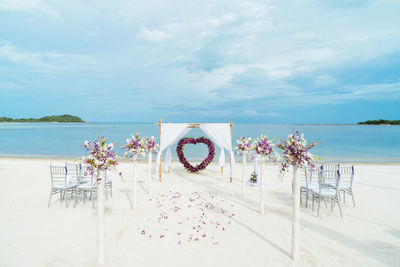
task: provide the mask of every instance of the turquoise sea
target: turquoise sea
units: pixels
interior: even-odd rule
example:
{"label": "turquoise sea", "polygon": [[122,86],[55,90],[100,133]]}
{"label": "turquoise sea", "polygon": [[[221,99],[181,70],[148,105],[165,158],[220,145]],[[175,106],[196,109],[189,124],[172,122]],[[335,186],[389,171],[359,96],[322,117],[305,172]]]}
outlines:
{"label": "turquoise sea", "polygon": [[[240,136],[256,137],[262,134],[266,134],[275,141],[286,137],[292,130],[298,130],[303,133],[309,142],[316,140],[320,144],[311,151],[327,162],[400,162],[400,126],[339,125],[280,125],[258,124],[234,124],[233,129],[233,145]],[[158,136],[159,128],[153,123],[85,123],[81,124],[63,123],[0,123],[0,156],[6,157],[39,158],[77,158],[87,154],[82,146],[85,140],[91,140],[97,135],[103,135],[111,141],[118,142],[119,146],[123,145],[126,139],[132,133],[140,132],[142,136]],[[185,153],[194,160],[202,158],[207,152],[204,146],[188,145],[185,149]],[[205,135],[199,129],[192,129],[186,136],[197,137]],[[124,152],[118,147],[117,153],[122,156]],[[173,150],[173,156],[176,160],[176,154]],[[217,154],[214,160],[216,160],[219,152],[217,148]]]}

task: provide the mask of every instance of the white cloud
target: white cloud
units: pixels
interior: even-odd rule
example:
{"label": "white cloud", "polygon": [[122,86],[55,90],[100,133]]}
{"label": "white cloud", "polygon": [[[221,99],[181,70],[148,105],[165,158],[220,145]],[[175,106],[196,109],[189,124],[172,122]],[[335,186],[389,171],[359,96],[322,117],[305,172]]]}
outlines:
{"label": "white cloud", "polygon": [[0,45],[0,61],[3,60],[10,63],[32,67],[34,71],[61,71],[71,69],[76,66],[81,67],[92,63],[91,59],[87,56],[75,54],[65,54],[57,52],[52,51],[42,52],[30,52],[23,50],[11,45],[6,44]]}
{"label": "white cloud", "polygon": [[167,40],[168,37],[166,32],[165,31],[157,30],[153,30],[143,29],[137,34],[137,38],[140,39],[147,41],[154,42],[161,42]]}
{"label": "white cloud", "polygon": [[34,14],[45,15],[57,20],[62,20],[62,19],[60,15],[55,9],[44,3],[40,0],[0,0],[0,10],[4,10],[14,12],[18,11],[19,12],[26,12]]}
{"label": "white cloud", "polygon": [[[389,73],[389,79],[384,79],[385,73],[376,78],[362,80],[370,74],[360,74],[347,66],[374,65],[375,60],[400,50],[398,4],[386,1],[370,1],[366,4],[352,5],[348,9],[345,1],[322,4],[312,1],[295,0],[290,3],[274,0],[268,2],[256,0],[204,0],[200,6],[195,0],[182,1],[164,0],[143,2],[122,0],[81,1],[77,0],[52,2],[43,0],[0,1],[0,9],[16,13],[16,17],[10,20],[10,31],[4,31],[5,44],[0,42],[0,61],[5,73],[16,65],[21,66],[13,77],[28,76],[38,71],[49,72],[59,72],[91,66],[93,76],[78,75],[74,82],[88,91],[102,92],[109,95],[110,90],[122,100],[131,102],[140,93],[143,104],[154,103],[154,110],[166,110],[172,105],[175,113],[183,106],[182,116],[192,107],[211,107],[205,114],[211,116],[226,114],[233,110],[252,116],[275,116],[269,111],[306,105],[338,104],[351,102],[355,99],[398,98],[398,76]],[[18,11],[36,15],[28,18],[33,24],[21,30]],[[63,17],[66,23],[54,25],[52,17]],[[12,83],[2,83],[10,88],[14,87]],[[54,80],[62,84],[68,79],[60,80]]]}

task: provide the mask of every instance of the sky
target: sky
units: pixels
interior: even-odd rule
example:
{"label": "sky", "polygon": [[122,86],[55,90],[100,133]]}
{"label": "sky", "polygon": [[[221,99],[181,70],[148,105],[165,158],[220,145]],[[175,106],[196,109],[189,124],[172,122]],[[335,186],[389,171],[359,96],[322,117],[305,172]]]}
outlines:
{"label": "sky", "polygon": [[370,0],[301,1],[209,0],[197,1],[147,0],[78,0],[60,1],[30,0],[0,0],[0,115],[15,118],[65,114],[76,115],[87,121],[100,122],[155,122],[162,116],[163,121],[180,122],[227,122],[231,117],[235,123],[354,123],[370,119],[400,119],[400,0]]}

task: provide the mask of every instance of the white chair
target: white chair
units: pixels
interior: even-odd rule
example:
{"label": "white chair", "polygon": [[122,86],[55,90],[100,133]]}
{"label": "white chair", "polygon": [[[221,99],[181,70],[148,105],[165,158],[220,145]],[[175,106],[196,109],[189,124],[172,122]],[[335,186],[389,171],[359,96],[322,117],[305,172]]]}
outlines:
{"label": "white chair", "polygon": [[[327,208],[326,199],[329,199],[331,203],[331,211],[333,211],[333,208],[336,202],[338,205],[341,217],[343,217],[342,210],[341,210],[339,194],[338,188],[340,188],[340,176],[339,171],[328,171],[322,170],[319,175],[319,184],[318,188],[312,190],[312,209],[314,212],[314,200],[318,201],[318,208],[317,215],[319,218],[320,204],[322,199],[324,202]],[[332,179],[336,181],[336,186],[334,187],[329,186],[325,181],[326,180],[332,181]]]}
{"label": "white chair", "polygon": [[[76,205],[78,198],[81,194],[83,197],[83,201],[85,204],[85,201],[89,193],[89,200],[92,200],[92,206],[94,209],[94,194],[96,194],[97,190],[96,179],[93,174],[88,181],[84,183],[80,183],[76,188],[77,193],[77,197],[75,201],[75,205]],[[80,166],[76,166],[79,179],[82,173]],[[79,171],[78,169],[79,167]]]}
{"label": "white chair", "polygon": [[67,161],[66,165],[67,171],[67,176],[68,178],[72,178],[72,181],[76,182],[79,186],[79,184],[88,182],[90,179],[91,178],[84,175],[83,176],[84,170],[84,166],[81,165],[83,164],[77,163],[68,163]]}
{"label": "white chair", "polygon": [[[340,166],[339,164],[333,164],[329,165],[325,164],[321,166],[321,171],[328,171],[326,172],[334,171],[338,171]],[[334,177],[325,177],[324,180],[325,185],[329,186],[333,188],[337,187],[336,186],[336,178]]]}
{"label": "white chair", "polygon": [[305,207],[307,208],[308,207],[308,203],[309,195],[312,194],[312,189],[314,189],[318,188],[318,174],[320,170],[320,167],[316,167],[312,169],[305,167],[304,169],[300,169],[300,205],[302,201],[301,195],[305,195],[306,197],[306,203]]}
{"label": "white chair", "polygon": [[68,161],[65,165],[67,173],[67,178],[71,180],[70,181],[74,182],[78,184],[80,184],[80,183],[77,171],[76,166],[80,166],[80,164],[72,163],[68,163]]}
{"label": "white chair", "polygon": [[353,205],[355,208],[355,202],[352,188],[354,181],[354,177],[355,173],[354,170],[354,166],[348,166],[344,167],[340,167],[339,170],[341,181],[339,189],[339,192],[343,192],[343,200],[345,204],[345,199],[346,193],[352,196]]}
{"label": "white chair", "polygon": [[338,164],[323,164],[322,166],[321,164],[321,169],[327,171],[337,171],[339,169],[340,165]]}
{"label": "white chair", "polygon": [[[60,202],[65,199],[65,195],[69,193],[71,196],[71,200],[73,197],[73,195],[76,190],[77,185],[78,184],[67,178],[67,171],[66,167],[62,166],[54,166],[50,165],[51,183],[51,188],[50,195],[48,203],[48,207],[50,207],[51,199],[52,195],[59,193],[60,193]],[[67,205],[67,200],[66,202],[66,207]]]}
{"label": "white chair", "polygon": [[105,191],[105,195],[106,199],[108,199],[107,194],[107,190],[111,191],[110,192],[111,198],[112,196],[112,180],[109,176],[108,174],[107,176],[107,170],[105,173],[105,181],[104,185]]}

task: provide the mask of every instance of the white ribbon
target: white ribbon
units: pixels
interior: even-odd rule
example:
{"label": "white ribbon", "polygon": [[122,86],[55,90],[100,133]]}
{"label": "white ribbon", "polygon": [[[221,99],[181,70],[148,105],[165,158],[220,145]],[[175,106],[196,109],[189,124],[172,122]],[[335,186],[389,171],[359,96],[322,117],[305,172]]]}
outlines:
{"label": "white ribbon", "polygon": [[218,160],[219,162],[220,167],[224,167],[225,165],[225,157],[224,148],[220,146],[220,152]]}
{"label": "white ribbon", "polygon": [[167,148],[165,162],[164,167],[164,171],[166,171],[167,173],[170,164],[171,164],[172,159],[172,155],[171,148],[169,145]]}
{"label": "white ribbon", "polygon": [[257,176],[258,174],[258,162],[259,156],[254,153],[253,156],[253,171]]}

